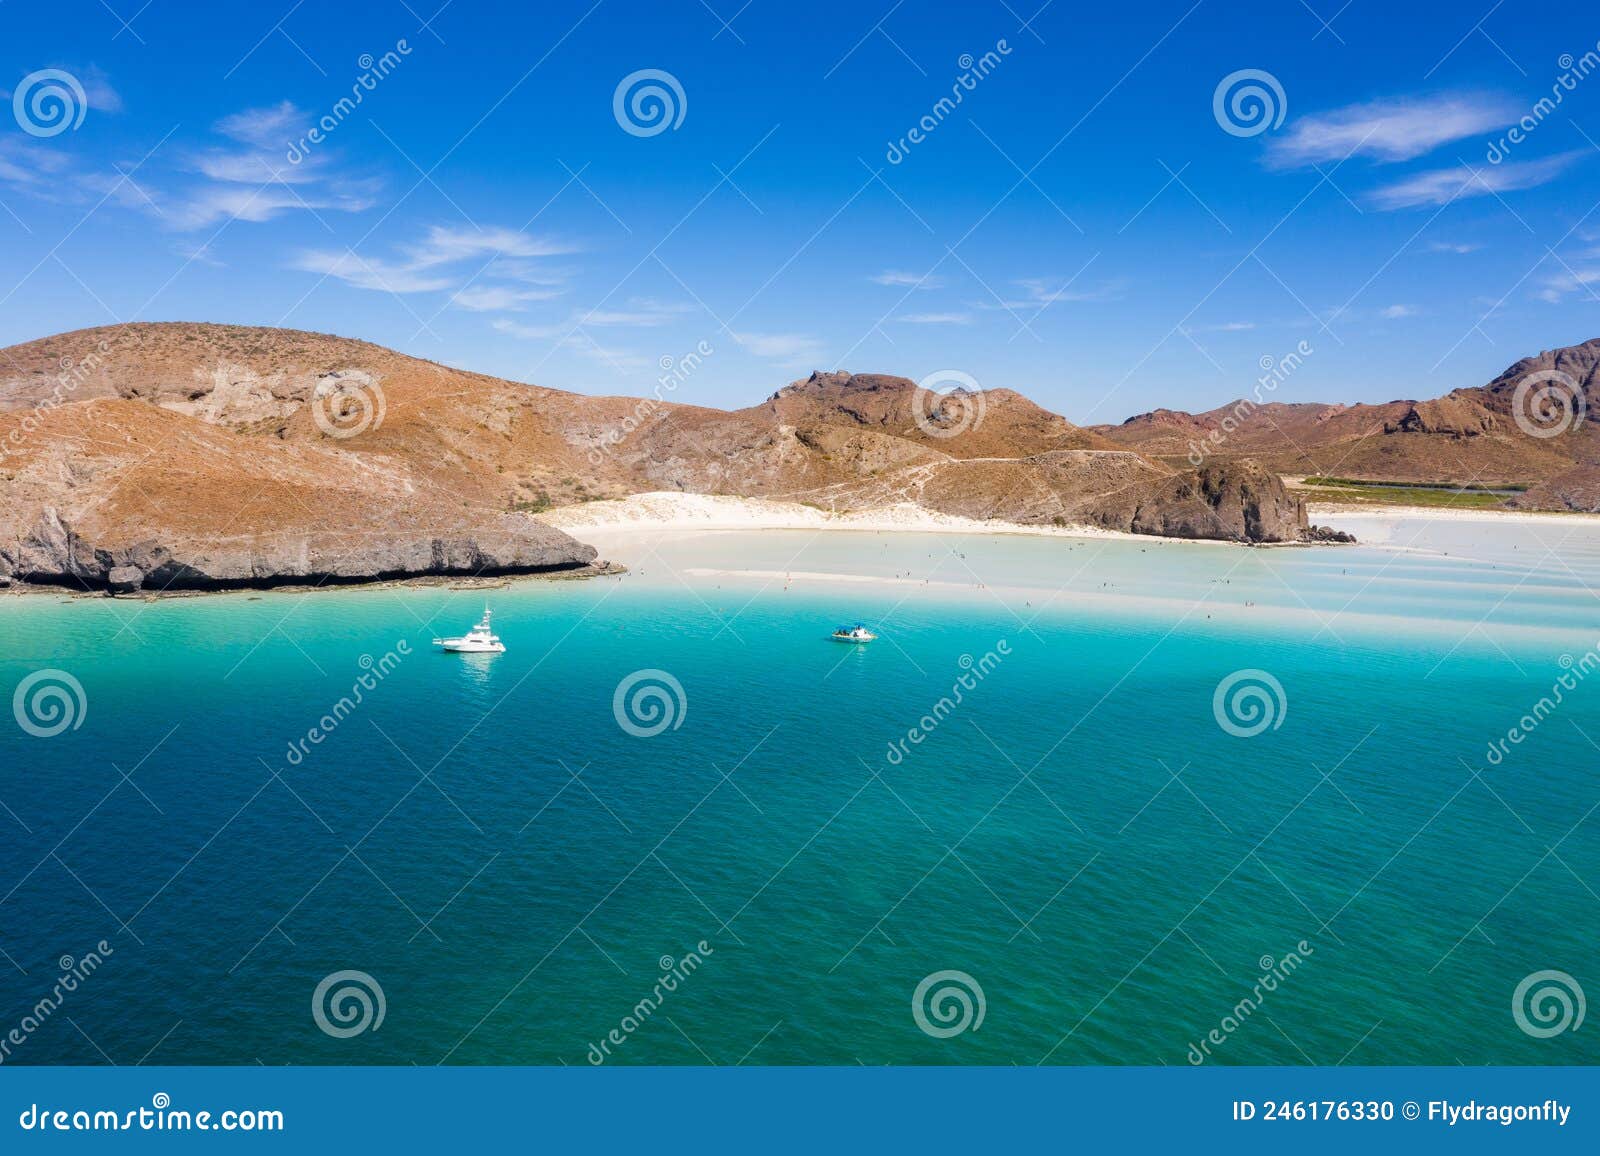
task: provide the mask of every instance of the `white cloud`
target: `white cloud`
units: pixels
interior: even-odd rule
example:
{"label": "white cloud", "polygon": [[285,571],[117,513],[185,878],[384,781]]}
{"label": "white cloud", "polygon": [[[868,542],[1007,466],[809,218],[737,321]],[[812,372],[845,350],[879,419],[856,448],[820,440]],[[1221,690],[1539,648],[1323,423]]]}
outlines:
{"label": "white cloud", "polygon": [[34,138],[19,139],[13,136],[0,136],[0,180],[18,186],[36,185],[42,180],[64,170],[70,164],[66,155],[39,143],[30,143]]}
{"label": "white cloud", "polygon": [[1436,241],[1429,244],[1429,250],[1435,252],[1442,252],[1463,255],[1477,251],[1483,247],[1481,244],[1466,242],[1442,242]]}
{"label": "white cloud", "polygon": [[1401,319],[1416,316],[1419,311],[1415,306],[1404,304],[1394,304],[1382,309],[1382,316],[1387,319]]}
{"label": "white cloud", "polygon": [[235,140],[263,149],[285,152],[307,122],[307,115],[286,99],[277,105],[244,110],[220,119],[214,126],[216,131]]}
{"label": "white cloud", "polygon": [[227,220],[239,220],[257,223],[270,220],[288,210],[360,212],[372,207],[375,202],[370,186],[354,186],[341,190],[297,192],[288,186],[274,185],[253,188],[246,185],[213,184],[204,186],[184,200],[161,212],[163,219],[173,227],[185,231],[207,228]]}
{"label": "white cloud", "polygon": [[497,318],[490,323],[495,330],[525,340],[540,340],[558,337],[567,331],[559,326],[531,326],[504,318]]}
{"label": "white cloud", "polygon": [[502,312],[523,310],[528,303],[551,299],[560,295],[562,291],[558,289],[524,290],[506,286],[492,285],[471,285],[463,288],[452,296],[451,303],[457,307],[476,312]]}
{"label": "white cloud", "polygon": [[1541,300],[1557,304],[1569,293],[1584,292],[1592,301],[1596,295],[1594,287],[1600,284],[1600,268],[1590,267],[1563,267],[1559,273],[1546,279],[1543,288],[1537,295]]}
{"label": "white cloud", "polygon": [[273,182],[288,184],[310,184],[322,178],[322,166],[316,163],[321,158],[310,158],[298,165],[290,164],[281,153],[261,151],[241,152],[213,150],[194,156],[190,162],[193,168],[209,179],[223,183],[247,184],[255,186]]}
{"label": "white cloud", "polygon": [[[308,250],[294,259],[292,267],[337,278],[355,287],[395,293],[430,292],[457,286],[463,275],[449,271],[448,267],[473,258],[509,252],[523,258],[558,252],[570,252],[569,248],[514,230],[496,226],[460,229],[432,225],[419,242],[398,246],[407,259],[399,261],[335,251]],[[464,287],[451,302],[472,311],[519,308],[520,304],[558,295],[555,291],[521,291],[492,286]]]}
{"label": "white cloud", "polygon": [[1377,101],[1347,106],[1328,113],[1295,119],[1286,132],[1274,137],[1268,145],[1268,162],[1277,167],[1290,167],[1340,161],[1351,155],[1365,155],[1387,163],[1417,158],[1446,143],[1491,131],[1514,121],[1519,113],[1504,98],[1485,94],[1462,94]]}
{"label": "white cloud", "polygon": [[566,254],[576,251],[573,246],[502,227],[448,227],[431,225],[421,242],[405,247],[415,267],[430,267],[478,257],[497,256],[530,258]]}
{"label": "white cloud", "polygon": [[140,206],[159,215],[168,226],[184,231],[210,228],[229,221],[265,222],[289,211],[328,212],[360,212],[373,207],[382,183],[375,179],[351,179],[334,171],[331,153],[307,157],[298,165],[290,163],[284,153],[290,140],[304,126],[305,114],[287,101],[271,106],[244,110],[218,120],[212,129],[237,144],[206,149],[183,158],[182,166],[203,178],[189,189],[165,196],[159,208],[155,197]]}
{"label": "white cloud", "polygon": [[1372,198],[1379,208],[1389,210],[1428,205],[1445,205],[1453,200],[1532,188],[1553,180],[1583,154],[1582,149],[1534,161],[1506,163],[1475,169],[1462,165],[1419,173],[1377,190]]}
{"label": "white cloud", "polygon": [[409,293],[435,291],[449,288],[454,282],[453,277],[424,274],[405,264],[390,264],[375,258],[361,258],[350,250],[340,251],[313,250],[301,253],[292,260],[290,267],[338,279],[358,288],[395,293]]}
{"label": "white cloud", "polygon": [[962,312],[949,312],[945,313],[916,313],[901,315],[895,319],[906,323],[917,324],[969,324],[972,319],[971,314]]}
{"label": "white cloud", "polygon": [[923,289],[939,288],[946,284],[946,279],[929,274],[923,275],[895,270],[889,270],[868,278],[875,283],[886,286]]}

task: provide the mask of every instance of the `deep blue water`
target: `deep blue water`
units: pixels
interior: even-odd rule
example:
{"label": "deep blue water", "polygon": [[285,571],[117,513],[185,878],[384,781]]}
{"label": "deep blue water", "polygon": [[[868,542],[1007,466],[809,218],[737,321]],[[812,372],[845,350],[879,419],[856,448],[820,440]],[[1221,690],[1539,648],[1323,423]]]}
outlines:
{"label": "deep blue water", "polygon": [[[1420,553],[1377,549],[1286,551],[1053,540],[767,533],[616,544],[634,571],[620,581],[518,583],[489,593],[507,654],[467,659],[432,653],[429,641],[473,622],[485,594],[415,587],[134,602],[31,596],[0,599],[0,690],[44,668],[68,672],[84,690],[76,725],[48,738],[0,727],[0,1034],[33,1017],[4,1059],[24,1063],[580,1063],[621,1024],[608,1063],[1182,1063],[1215,1028],[1214,1063],[1576,1063],[1600,1060],[1595,1024],[1538,1039],[1517,1026],[1512,994],[1527,975],[1555,969],[1600,992],[1593,928],[1600,908],[1600,677],[1583,682],[1495,764],[1486,753],[1600,638],[1596,543],[1583,536],[1552,552],[1503,538]],[[382,1025],[346,1039],[323,1032],[312,1012],[318,981],[344,969],[368,973],[384,992]],[[953,969],[983,989],[982,1025],[942,1039],[919,1027],[912,996],[925,977]],[[1271,726],[1250,738],[1227,733],[1212,709],[1217,684],[1239,670],[1267,671],[1282,689]],[[649,738],[625,732],[612,709],[617,684],[640,669],[669,672],[674,725]],[[100,966],[40,1018],[35,1005],[102,940]],[[861,618],[884,636],[864,649],[830,643],[829,628]],[[387,653],[393,665],[346,715],[335,704]],[[1298,963],[1241,1018],[1237,1005],[1293,951]],[[952,711],[937,706],[965,671],[971,684]]]}

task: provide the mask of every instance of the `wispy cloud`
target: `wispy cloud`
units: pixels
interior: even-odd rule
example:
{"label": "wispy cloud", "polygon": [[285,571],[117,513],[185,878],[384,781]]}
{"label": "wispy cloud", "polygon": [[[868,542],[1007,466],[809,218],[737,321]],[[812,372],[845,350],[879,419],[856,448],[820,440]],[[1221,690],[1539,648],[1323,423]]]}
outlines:
{"label": "wispy cloud", "polygon": [[1327,113],[1296,118],[1286,131],[1274,137],[1268,145],[1268,164],[1284,168],[1339,161],[1356,154],[1388,163],[1417,158],[1444,144],[1494,130],[1515,120],[1519,112],[1505,98],[1489,94],[1453,94],[1418,98],[1401,98],[1351,105]]}
{"label": "wispy cloud", "polygon": [[353,178],[338,171],[332,154],[319,154],[292,165],[285,155],[286,143],[303,130],[309,117],[287,100],[274,105],[242,110],[214,122],[213,131],[228,142],[185,154],[180,166],[204,179],[185,190],[162,197],[151,197],[147,206],[169,226],[182,231],[207,229],[229,221],[266,222],[286,212],[362,212],[374,205],[382,183],[372,178]]}
{"label": "wispy cloud", "polygon": [[19,187],[37,186],[64,170],[70,164],[66,155],[30,138],[21,138],[17,136],[0,136],[0,181]]}
{"label": "wispy cloud", "polygon": [[1463,255],[1480,250],[1483,246],[1477,243],[1463,242],[1445,242],[1435,241],[1428,245],[1429,251]]}
{"label": "wispy cloud", "polygon": [[282,154],[304,126],[306,115],[289,101],[285,100],[275,105],[247,109],[222,118],[214,126],[217,132],[234,140],[260,148],[274,150]]}
{"label": "wispy cloud", "polygon": [[529,303],[552,299],[562,294],[562,289],[543,289],[529,290],[497,285],[471,285],[460,290],[451,297],[451,304],[459,308],[477,312],[514,312],[524,310]]}
{"label": "wispy cloud", "polygon": [[1558,272],[1544,280],[1543,288],[1535,295],[1546,302],[1558,303],[1571,293],[1585,293],[1592,301],[1596,296],[1595,287],[1600,284],[1600,268],[1589,266],[1573,267],[1564,263]]}
{"label": "wispy cloud", "polygon": [[1429,205],[1445,205],[1453,200],[1527,189],[1545,184],[1557,177],[1583,155],[1582,149],[1534,161],[1510,162],[1476,169],[1463,165],[1423,172],[1378,189],[1371,197],[1379,208],[1390,210]]}
{"label": "wispy cloud", "polygon": [[924,275],[895,270],[888,270],[868,278],[874,283],[885,286],[924,289],[932,289],[942,287],[947,283],[944,278],[930,274]]}
{"label": "wispy cloud", "polygon": [[573,245],[503,227],[486,227],[464,226],[458,227],[430,226],[420,243],[404,247],[415,267],[430,267],[470,259],[492,256],[532,258],[573,253],[578,250]]}
{"label": "wispy cloud", "polygon": [[[356,288],[401,293],[437,291],[461,285],[466,275],[449,268],[468,260],[504,254],[524,258],[574,251],[571,246],[495,225],[483,228],[430,226],[419,241],[399,246],[405,260],[358,255],[351,251],[317,250],[304,251],[291,260],[291,267],[336,278]],[[455,305],[476,310],[512,309],[519,304],[557,294],[465,285],[452,301]]]}
{"label": "wispy cloud", "polygon": [[969,324],[972,320],[971,314],[963,312],[946,312],[944,313],[914,313],[901,315],[895,319],[903,323],[932,325],[947,324]]}
{"label": "wispy cloud", "polygon": [[430,274],[403,263],[388,263],[378,258],[363,258],[351,250],[339,251],[314,250],[298,254],[291,262],[291,268],[335,278],[357,288],[400,294],[444,290],[455,284],[455,277],[439,274]]}
{"label": "wispy cloud", "polygon": [[274,219],[284,212],[295,210],[315,212],[327,211],[362,212],[376,204],[375,185],[363,184],[334,190],[300,192],[286,185],[251,187],[247,185],[210,185],[193,192],[185,199],[163,210],[152,201],[152,207],[171,226],[181,231],[192,231],[211,227],[225,221],[236,220],[257,223]]}
{"label": "wispy cloud", "polygon": [[1419,311],[1415,306],[1407,304],[1392,304],[1382,309],[1382,316],[1386,319],[1401,319],[1416,316]]}
{"label": "wispy cloud", "polygon": [[[124,111],[124,104],[121,96],[111,84],[106,73],[96,65],[71,65],[58,63],[49,66],[72,76],[82,88],[86,105],[90,112],[103,113],[119,113]],[[0,87],[0,98],[10,101],[15,94],[12,89]]]}

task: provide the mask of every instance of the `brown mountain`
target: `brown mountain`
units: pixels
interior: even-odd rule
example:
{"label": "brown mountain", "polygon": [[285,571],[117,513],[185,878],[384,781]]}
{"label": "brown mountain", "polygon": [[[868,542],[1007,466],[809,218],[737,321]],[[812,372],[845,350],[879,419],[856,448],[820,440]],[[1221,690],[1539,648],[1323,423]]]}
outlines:
{"label": "brown mountain", "polygon": [[1600,501],[1600,437],[1588,420],[1576,424],[1556,405],[1542,421],[1535,411],[1538,381],[1529,386],[1520,405],[1524,421],[1518,422],[1517,386],[1532,375],[1552,374],[1557,395],[1577,389],[1587,412],[1600,415],[1600,339],[1522,359],[1483,387],[1459,389],[1437,400],[1396,400],[1381,405],[1261,402],[1248,398],[1199,414],[1161,409],[1130,418],[1119,426],[1092,426],[1092,431],[1110,442],[1171,463],[1250,460],[1281,474],[1332,476],[1376,481],[1531,487],[1515,503],[1529,508],[1593,510]]}
{"label": "brown mountain", "polygon": [[950,513],[1027,522],[1085,522],[1143,532],[1254,541],[1294,540],[1305,527],[1304,510],[1273,474],[1243,463],[1199,470],[1163,464],[1068,422],[1009,390],[933,395],[900,377],[816,373],[749,408],[728,412],[648,398],[588,397],[456,370],[359,341],[291,330],[154,322],[72,332],[0,351],[0,575],[105,586],[117,568],[135,567],[153,586],[204,587],[438,573],[495,573],[582,568],[595,552],[531,515],[549,506],[662,489],[783,498],[843,510],[907,501]]}

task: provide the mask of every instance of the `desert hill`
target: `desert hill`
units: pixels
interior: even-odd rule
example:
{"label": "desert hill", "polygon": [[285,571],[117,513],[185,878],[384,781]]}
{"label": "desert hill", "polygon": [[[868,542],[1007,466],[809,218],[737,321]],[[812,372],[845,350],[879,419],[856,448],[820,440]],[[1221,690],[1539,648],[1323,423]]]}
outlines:
{"label": "desert hill", "polygon": [[[1600,498],[1600,440],[1589,421],[1574,421],[1572,412],[1600,413],[1600,339],[1519,360],[1485,386],[1459,389],[1441,398],[1354,405],[1263,401],[1247,398],[1198,414],[1163,409],[1137,415],[1116,426],[1095,426],[1091,431],[1111,442],[1169,462],[1250,460],[1282,475],[1347,477],[1383,482],[1528,487],[1516,504],[1532,509],[1593,509]],[[1535,377],[1518,401],[1518,385]],[[1552,390],[1541,401],[1540,386]]]}

